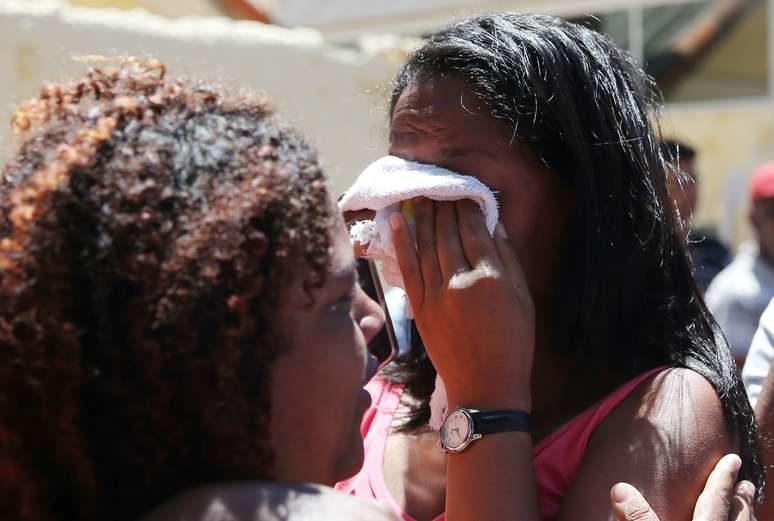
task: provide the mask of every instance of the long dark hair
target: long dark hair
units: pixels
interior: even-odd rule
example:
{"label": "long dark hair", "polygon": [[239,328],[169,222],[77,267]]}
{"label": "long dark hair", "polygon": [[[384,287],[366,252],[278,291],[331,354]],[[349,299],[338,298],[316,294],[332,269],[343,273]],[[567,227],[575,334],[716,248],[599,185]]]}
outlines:
{"label": "long dark hair", "polygon": [[[744,467],[741,474],[761,487],[762,479],[753,414],[730,353],[693,280],[691,263],[677,230],[676,214],[667,192],[666,175],[672,175],[659,148],[658,131],[652,128],[663,100],[655,84],[625,51],[618,48],[609,38],[587,28],[548,16],[517,14],[491,14],[464,20],[436,33],[412,55],[397,76],[392,94],[391,109],[407,85],[423,76],[451,75],[463,79],[488,106],[492,116],[513,128],[515,138],[528,145],[547,166],[573,189],[576,199],[573,233],[569,235],[559,287],[553,348],[573,356],[580,368],[616,368],[625,378],[660,365],[689,368],[704,376],[714,387],[722,403],[730,428],[739,436]],[[406,425],[413,429],[426,421],[435,372],[419,341],[386,375],[392,380],[404,383],[417,404]]]}

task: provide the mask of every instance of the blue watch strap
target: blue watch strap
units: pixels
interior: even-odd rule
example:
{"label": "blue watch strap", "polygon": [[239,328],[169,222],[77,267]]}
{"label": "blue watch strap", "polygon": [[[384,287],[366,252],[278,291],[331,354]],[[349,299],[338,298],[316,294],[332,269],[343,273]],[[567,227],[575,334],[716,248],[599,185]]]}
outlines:
{"label": "blue watch strap", "polygon": [[485,412],[478,411],[472,414],[476,433],[483,435],[492,434],[502,432],[511,432],[516,431],[527,432],[531,432],[530,419],[530,415],[526,411],[518,410],[500,410]]}

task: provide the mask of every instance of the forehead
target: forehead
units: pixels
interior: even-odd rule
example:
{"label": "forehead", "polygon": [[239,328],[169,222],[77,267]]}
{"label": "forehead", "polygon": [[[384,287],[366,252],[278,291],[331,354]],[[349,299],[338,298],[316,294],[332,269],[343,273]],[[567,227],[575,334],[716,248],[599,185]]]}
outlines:
{"label": "forehead", "polygon": [[433,114],[442,113],[449,115],[469,113],[468,111],[485,113],[485,106],[475,94],[465,81],[455,76],[446,76],[442,77],[425,75],[416,78],[408,84],[400,95],[395,105],[393,115],[405,110],[413,111],[419,114]]}
{"label": "forehead", "polygon": [[[491,116],[488,107],[462,79],[453,76],[441,77],[422,76],[407,85],[395,103],[391,119],[392,130],[404,130],[414,128],[432,133],[445,133],[459,139],[470,139],[483,143],[491,143],[492,138],[501,144],[503,140],[511,142],[512,132],[504,122]],[[463,133],[459,132],[461,124],[467,131]]]}

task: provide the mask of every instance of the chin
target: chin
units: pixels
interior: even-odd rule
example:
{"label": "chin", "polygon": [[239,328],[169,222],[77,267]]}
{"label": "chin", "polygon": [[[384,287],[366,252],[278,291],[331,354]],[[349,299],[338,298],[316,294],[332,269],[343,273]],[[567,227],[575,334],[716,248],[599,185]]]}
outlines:
{"label": "chin", "polygon": [[358,428],[356,437],[349,445],[349,449],[346,454],[342,455],[336,467],[335,483],[348,479],[357,474],[362,468],[364,461],[364,453],[363,442]]}

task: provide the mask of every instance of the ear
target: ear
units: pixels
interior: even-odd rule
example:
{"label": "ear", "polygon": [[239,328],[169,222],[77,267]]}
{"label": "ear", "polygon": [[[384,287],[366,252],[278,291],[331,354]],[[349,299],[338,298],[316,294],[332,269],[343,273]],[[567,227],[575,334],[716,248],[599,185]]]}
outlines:
{"label": "ear", "polygon": [[319,277],[310,271],[309,266],[304,263],[299,263],[294,272],[295,276],[289,276],[284,284],[280,294],[280,299],[285,299],[289,306],[296,309],[307,309],[313,306],[315,302],[315,291],[319,284]]}

